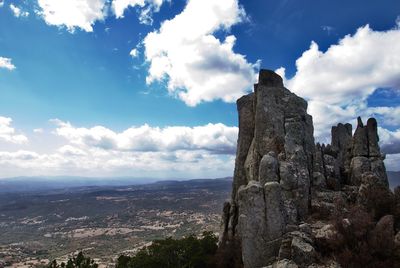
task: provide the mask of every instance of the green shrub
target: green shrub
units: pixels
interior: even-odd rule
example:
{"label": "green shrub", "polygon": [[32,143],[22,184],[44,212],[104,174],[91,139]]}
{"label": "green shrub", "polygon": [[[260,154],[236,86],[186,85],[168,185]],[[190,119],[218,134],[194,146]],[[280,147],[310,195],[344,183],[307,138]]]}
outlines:
{"label": "green shrub", "polygon": [[215,267],[214,263],[215,261],[214,256],[217,250],[217,237],[211,232],[204,232],[203,237],[199,239],[193,235],[180,239],[169,238],[161,240],[156,240],[149,246],[142,249],[133,257],[121,256],[118,259],[116,267],[119,268],[157,268],[161,267],[168,268],[194,268]]}

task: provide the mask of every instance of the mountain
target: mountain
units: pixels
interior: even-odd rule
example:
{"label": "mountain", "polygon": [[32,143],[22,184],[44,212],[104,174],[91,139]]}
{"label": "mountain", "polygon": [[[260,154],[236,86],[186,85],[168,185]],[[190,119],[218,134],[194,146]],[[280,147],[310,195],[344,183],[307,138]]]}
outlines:
{"label": "mountain", "polygon": [[103,178],[99,177],[86,177],[64,176],[39,176],[35,177],[16,177],[0,179],[0,193],[15,192],[31,192],[47,190],[63,189],[76,187],[93,186],[114,186],[137,185],[151,183],[156,181],[159,179],[151,178],[120,177],[107,177]]}
{"label": "mountain", "polygon": [[[170,183],[174,184],[179,181],[206,182],[210,179],[198,179],[192,180],[186,179],[173,180],[169,179],[149,178],[127,177],[84,177],[62,176],[51,177],[47,176],[42,176],[40,177],[17,177],[0,179],[0,193],[25,192],[42,192],[46,190],[62,190],[79,187],[104,186],[118,186],[139,185],[148,184],[156,182],[165,185]],[[223,179],[229,180],[232,178],[228,177]]]}

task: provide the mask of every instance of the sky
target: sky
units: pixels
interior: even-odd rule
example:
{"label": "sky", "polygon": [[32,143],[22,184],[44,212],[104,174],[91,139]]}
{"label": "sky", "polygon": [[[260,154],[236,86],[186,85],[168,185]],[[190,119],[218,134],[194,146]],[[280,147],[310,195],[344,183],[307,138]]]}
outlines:
{"label": "sky", "polygon": [[315,141],[330,143],[330,127],[340,122],[355,124],[359,115],[365,120],[372,116],[378,119],[381,149],[386,153],[385,163],[388,170],[400,171],[400,0],[369,1],[291,0],[89,0],[0,0],[0,177],[25,176],[59,176],[63,175],[96,177],[125,176],[165,178],[206,178],[231,176],[233,172],[238,128],[235,99],[252,91],[260,68],[275,70],[284,78],[285,86],[309,102],[308,111],[313,117]]}

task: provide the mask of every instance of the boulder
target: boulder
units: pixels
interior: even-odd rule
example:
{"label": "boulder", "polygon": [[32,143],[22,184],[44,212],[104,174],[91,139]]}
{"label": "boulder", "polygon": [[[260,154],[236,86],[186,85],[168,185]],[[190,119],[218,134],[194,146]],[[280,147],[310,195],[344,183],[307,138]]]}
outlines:
{"label": "boulder", "polygon": [[256,181],[251,181],[245,186],[241,186],[238,191],[238,202],[239,206],[238,209],[239,213],[238,222],[238,233],[241,239],[242,249],[242,257],[245,267],[261,267],[267,264],[272,257],[277,255],[279,248],[275,249],[265,242],[269,241],[267,229],[266,208],[266,204],[264,198],[264,188]]}
{"label": "boulder", "polygon": [[312,264],[316,259],[317,254],[313,246],[305,241],[301,238],[296,236],[292,239],[291,249],[291,253],[293,261],[297,264],[302,266]]}
{"label": "boulder", "polygon": [[280,238],[283,234],[285,230],[286,224],[286,217],[284,209],[283,202],[281,194],[281,185],[277,182],[268,182],[264,185],[265,201],[266,208],[267,230],[267,240],[274,240]]}
{"label": "boulder", "polygon": [[313,231],[314,240],[317,246],[322,248],[329,249],[335,244],[335,239],[336,241],[338,239],[337,235],[338,235],[335,228],[332,224],[323,224],[321,227],[317,228],[316,227]]}
{"label": "boulder", "polygon": [[272,151],[267,154],[263,156],[260,162],[259,171],[259,180],[262,185],[263,185],[267,182],[279,182],[279,177],[278,173],[279,171],[278,161],[276,155],[273,151]]}

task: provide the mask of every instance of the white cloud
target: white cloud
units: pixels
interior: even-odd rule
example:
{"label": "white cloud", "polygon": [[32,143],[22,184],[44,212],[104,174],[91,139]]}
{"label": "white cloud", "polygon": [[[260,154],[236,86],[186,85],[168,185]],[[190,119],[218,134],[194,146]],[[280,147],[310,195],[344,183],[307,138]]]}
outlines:
{"label": "white cloud", "polygon": [[[36,175],[64,175],[95,176],[134,176],[177,177],[187,178],[194,177],[211,177],[226,176],[232,174],[234,162],[238,128],[234,127],[229,127],[222,124],[210,124],[194,127],[180,127],[176,126],[161,128],[145,125],[138,127],[131,127],[119,133],[101,126],[89,128],[78,128],[59,120],[53,120],[56,124],[56,128],[53,134],[54,138],[60,137],[50,150],[46,152],[33,149],[17,150],[13,152],[0,151],[0,168],[3,176]],[[35,139],[48,139],[52,137],[41,135]]]}
{"label": "white cloud", "polygon": [[9,5],[11,6],[9,6],[15,17],[25,17],[29,16],[29,12],[25,11],[22,11],[21,8],[18,7],[12,4]]}
{"label": "white cloud", "polygon": [[188,105],[194,106],[203,101],[210,101],[218,99],[228,102],[232,102],[249,90],[255,80],[254,65],[249,63],[243,55],[235,53],[233,49],[236,39],[234,35],[229,35],[222,42],[213,35],[218,30],[228,31],[232,25],[239,23],[245,18],[245,11],[239,5],[237,0],[205,0],[201,1],[189,0],[184,10],[172,19],[164,21],[159,30],[149,33],[145,38],[143,42],[145,49],[145,59],[150,63],[149,72],[146,81],[150,83],[167,80],[169,93],[177,96]]}
{"label": "white cloud", "polygon": [[331,104],[336,104],[345,105],[360,100],[365,100],[377,87],[384,87],[399,88],[400,84],[400,30],[394,29],[384,32],[374,31],[367,25],[358,29],[354,35],[348,35],[341,39],[337,45],[333,45],[325,52],[320,51],[316,43],[312,42],[310,47],[296,62],[297,71],[295,76],[291,79],[287,80],[287,85],[293,91],[307,98]]}
{"label": "white cloud", "polygon": [[9,70],[13,70],[16,69],[15,65],[13,65],[10,58],[0,57],[0,68],[4,68]]}
{"label": "white cloud", "polygon": [[65,145],[61,147],[58,150],[60,153],[66,156],[83,156],[87,155],[87,153],[81,149],[70,145]]}
{"label": "white cloud", "polygon": [[367,107],[366,112],[370,115],[376,116],[376,117],[380,118],[382,123],[386,125],[393,126],[400,126],[400,106],[396,106],[398,107]]}
{"label": "white cloud", "polygon": [[0,140],[17,144],[22,144],[28,142],[28,138],[24,135],[20,134],[17,134],[15,129],[11,126],[12,120],[11,118],[5,117],[0,116]]}
{"label": "white cloud", "polygon": [[0,8],[4,6],[4,0],[0,0]]}
{"label": "white cloud", "polygon": [[41,128],[36,128],[32,130],[34,131],[32,132],[37,133],[42,133],[45,131]]}
{"label": "white cloud", "polygon": [[139,53],[139,51],[135,48],[131,50],[129,54],[132,58],[134,58],[138,57]]}
{"label": "white cloud", "polygon": [[[390,88],[390,90],[400,90],[400,29],[396,28],[386,31],[374,31],[367,25],[358,29],[354,35],[348,35],[339,40],[338,44],[332,45],[324,52],[319,50],[317,43],[313,41],[309,49],[302,54],[296,61],[297,73],[290,79],[284,77],[285,85],[298,95],[306,98],[309,102],[309,111],[313,116],[315,124],[315,132],[318,140],[326,140],[329,135],[331,125],[341,122],[348,122],[361,115],[365,118],[373,115],[381,118],[385,125],[399,125],[400,107],[380,107],[370,108],[367,104],[367,99],[377,88]],[[281,75],[285,74],[284,67],[277,70]]]}
{"label": "white cloud", "polygon": [[387,154],[400,154],[400,129],[398,129],[394,131],[392,131],[379,127],[379,131],[380,145],[382,151]]}
{"label": "white cloud", "polygon": [[112,8],[117,18],[123,18],[124,16],[124,12],[130,7],[138,7],[142,10],[140,10],[139,19],[140,23],[145,24],[151,25],[153,21],[152,16],[153,12],[158,12],[163,3],[167,1],[169,2],[171,0],[114,0],[112,3]]}
{"label": "white cloud", "polygon": [[202,126],[191,127],[173,126],[163,128],[155,127],[151,127],[146,124],[142,126],[129,128],[122,132],[118,133],[102,126],[97,126],[90,128],[77,128],[68,123],[57,120],[53,120],[57,125],[55,132],[58,135],[65,138],[72,144],[86,148],[99,148],[105,150],[140,152],[169,152],[181,150],[186,150],[190,151],[203,150],[215,154],[234,154],[236,149],[237,134],[238,130],[237,127],[229,127],[222,124],[209,124]]}
{"label": "white cloud", "polygon": [[172,152],[125,152],[105,151],[92,149],[87,151],[80,151],[72,148],[62,147],[59,152],[45,154],[41,154],[31,151],[0,152],[0,167],[2,171],[1,176],[42,175],[59,175],[92,176],[119,176],[154,177],[167,178],[171,177],[192,178],[197,178],[226,176],[232,174],[234,162],[234,156],[222,157],[218,155],[209,154],[205,152],[180,151]]}
{"label": "white cloud", "polygon": [[38,13],[41,15],[48,25],[53,25],[61,27],[66,27],[72,33],[76,28],[80,28],[88,33],[93,31],[92,25],[97,21],[105,18],[108,9],[107,0],[56,0],[58,1],[50,0],[38,0],[38,3],[41,9]]}

